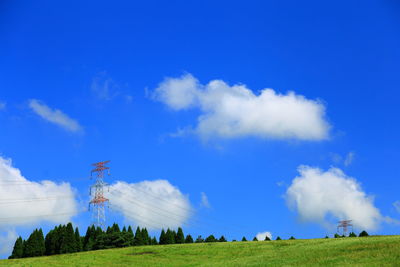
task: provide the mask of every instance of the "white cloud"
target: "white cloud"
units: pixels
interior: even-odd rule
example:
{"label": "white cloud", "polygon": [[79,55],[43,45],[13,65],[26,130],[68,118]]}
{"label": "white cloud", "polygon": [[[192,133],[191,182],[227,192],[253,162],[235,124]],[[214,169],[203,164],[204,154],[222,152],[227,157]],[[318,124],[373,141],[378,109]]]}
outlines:
{"label": "white cloud", "polygon": [[38,100],[32,98],[29,102],[29,107],[38,115],[44,119],[57,125],[60,126],[65,129],[72,132],[80,132],[84,130],[82,128],[77,121],[71,118],[64,113],[60,110],[56,109],[52,109],[43,103]]}
{"label": "white cloud", "polygon": [[16,232],[15,229],[7,229],[5,232],[5,234],[0,234],[0,255],[4,254],[7,255],[7,256],[11,254],[12,250],[16,240],[18,237]]}
{"label": "white cloud", "polygon": [[344,159],[344,164],[345,166],[349,166],[354,160],[355,154],[354,152],[349,152],[346,156],[345,161]]}
{"label": "white cloud", "polygon": [[351,219],[355,227],[360,230],[371,230],[376,229],[381,221],[385,220],[373,203],[373,197],[367,195],[362,189],[360,185],[354,178],[346,176],[339,168],[332,168],[325,172],[318,168],[314,168],[307,166],[301,166],[298,170],[300,175],[293,180],[291,185],[287,190],[285,197],[288,205],[291,209],[297,211],[299,216],[302,221],[315,222],[320,223],[327,227],[333,226],[328,221],[327,216],[333,216],[336,220]]}
{"label": "white cloud", "polygon": [[171,184],[166,180],[156,180],[152,181],[144,181],[137,183],[128,183],[120,181],[110,186],[110,192],[106,192],[106,196],[110,199],[110,207],[114,210],[121,212],[127,220],[131,221],[142,227],[146,227],[149,229],[174,228],[181,226],[186,223],[192,213],[192,208],[187,196],[181,193],[179,189]]}
{"label": "white cloud", "polygon": [[307,99],[303,96],[290,92],[286,94],[280,94],[271,89],[263,89],[257,96],[243,84],[231,86],[221,80],[213,80],[205,85],[200,84],[198,80],[189,73],[179,78],[166,78],[153,93],[153,98],[162,102],[175,111],[193,108],[198,108],[201,112],[194,132],[204,139],[213,137],[226,138],[233,138],[249,136],[254,136],[264,138],[312,140],[320,140],[328,138],[329,126],[325,119],[325,106],[318,101]]}
{"label": "white cloud", "polygon": [[258,241],[264,241],[267,235],[272,241],[272,236],[271,232],[265,231],[267,232],[261,232],[257,233],[256,237]]}
{"label": "white cloud", "polygon": [[203,192],[201,192],[201,206],[206,208],[210,208],[211,206],[208,199],[207,195]]}
{"label": "white cloud", "polygon": [[55,223],[67,223],[78,211],[74,191],[68,183],[63,183],[57,184],[51,181],[32,182],[23,177],[19,169],[12,166],[11,160],[0,157],[0,229],[8,226],[27,225],[31,225],[43,221],[47,221]]}
{"label": "white cloud", "polygon": [[400,213],[400,201],[395,201],[393,204],[393,205],[396,210],[396,211]]}
{"label": "white cloud", "polygon": [[6,108],[6,103],[1,101],[0,102],[0,110],[2,110]]}

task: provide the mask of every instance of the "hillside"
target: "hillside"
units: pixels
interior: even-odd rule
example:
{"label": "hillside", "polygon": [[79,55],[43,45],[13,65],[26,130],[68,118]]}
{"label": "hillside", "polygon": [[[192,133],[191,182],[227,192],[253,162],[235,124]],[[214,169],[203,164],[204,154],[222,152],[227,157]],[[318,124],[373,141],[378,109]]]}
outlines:
{"label": "hillside", "polygon": [[0,266],[267,266],[282,266],[305,265],[328,266],[332,265],[343,266],[394,266],[400,263],[400,236],[374,236],[376,237],[333,239],[286,240],[280,241],[208,243],[194,244],[148,246],[103,250],[53,256],[0,261]]}

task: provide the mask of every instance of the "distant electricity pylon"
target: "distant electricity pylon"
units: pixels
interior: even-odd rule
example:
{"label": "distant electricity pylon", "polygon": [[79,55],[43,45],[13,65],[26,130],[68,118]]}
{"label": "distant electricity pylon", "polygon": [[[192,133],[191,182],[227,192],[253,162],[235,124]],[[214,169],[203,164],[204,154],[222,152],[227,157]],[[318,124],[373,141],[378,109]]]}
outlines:
{"label": "distant electricity pylon", "polygon": [[91,200],[89,204],[89,211],[92,205],[92,216],[93,221],[92,224],[103,229],[105,228],[105,223],[106,219],[105,214],[105,202],[110,201],[104,197],[104,187],[108,185],[104,181],[104,171],[108,169],[108,175],[110,175],[109,171],[110,167],[104,166],[111,161],[105,161],[92,164],[96,168],[91,171],[91,178],[94,172],[96,175],[96,180],[95,184],[91,186],[90,191],[90,195],[93,196],[93,187],[94,189],[94,196]]}
{"label": "distant electricity pylon", "polygon": [[352,220],[341,220],[343,221],[339,221],[339,226],[338,224],[337,230],[339,233],[339,229],[342,228],[342,235],[346,236],[347,234],[348,228],[351,227],[352,232],[353,230],[353,224],[351,224]]}

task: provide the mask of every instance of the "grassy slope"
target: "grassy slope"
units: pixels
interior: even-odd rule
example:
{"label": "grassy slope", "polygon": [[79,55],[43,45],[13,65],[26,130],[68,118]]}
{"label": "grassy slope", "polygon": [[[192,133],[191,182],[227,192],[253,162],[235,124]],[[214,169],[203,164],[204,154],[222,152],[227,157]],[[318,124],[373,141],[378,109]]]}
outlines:
{"label": "grassy slope", "polygon": [[236,242],[192,244],[136,247],[122,248],[53,256],[0,261],[0,266],[121,266],[243,266],[280,266],[307,265],[328,266],[332,265],[343,266],[349,265],[354,266],[400,266],[400,236],[382,236],[378,237],[333,239],[290,240],[265,242]]}

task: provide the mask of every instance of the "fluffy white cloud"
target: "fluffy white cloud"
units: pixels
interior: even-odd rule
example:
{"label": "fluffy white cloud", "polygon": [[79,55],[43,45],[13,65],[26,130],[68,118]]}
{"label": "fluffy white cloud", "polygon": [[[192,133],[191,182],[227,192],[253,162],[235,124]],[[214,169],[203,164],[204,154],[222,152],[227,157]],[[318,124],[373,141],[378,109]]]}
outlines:
{"label": "fluffy white cloud", "polygon": [[21,225],[28,225],[44,221],[49,221],[55,223],[65,223],[71,220],[72,216],[76,215],[78,211],[74,191],[68,183],[57,184],[50,181],[32,182],[23,177],[19,169],[12,166],[11,160],[0,157],[0,228]]}
{"label": "fluffy white cloud", "polygon": [[257,233],[256,237],[258,241],[264,241],[267,235],[272,241],[272,234],[270,232],[266,231],[267,232],[261,232]]}
{"label": "fluffy white cloud", "polygon": [[201,206],[206,208],[210,208],[211,206],[208,199],[207,195],[203,192],[201,192]]}
{"label": "fluffy white cloud", "polygon": [[325,114],[325,106],[318,101],[307,99],[303,96],[290,92],[286,94],[280,94],[271,89],[262,89],[258,95],[244,85],[235,85],[231,86],[221,80],[213,80],[205,85],[200,84],[198,80],[188,73],[179,78],[166,78],[154,91],[153,98],[164,103],[173,110],[182,110],[192,108],[200,108],[201,114],[198,118],[198,123],[193,132],[206,139],[211,137],[228,138],[234,138],[248,136],[254,136],[264,138],[284,139],[289,138],[305,140],[319,140],[328,138],[329,125],[324,118]]}
{"label": "fluffy white cloud", "polygon": [[354,178],[346,176],[339,168],[332,168],[325,172],[318,168],[314,168],[307,166],[301,166],[298,170],[300,175],[293,180],[291,185],[287,190],[285,197],[288,205],[291,209],[297,211],[301,220],[305,221],[322,223],[326,226],[331,226],[328,221],[327,217],[332,216],[338,220],[349,219],[353,220],[354,226],[361,230],[372,230],[377,228],[380,222],[384,219],[377,208],[373,205],[373,198],[365,193],[358,182]]}
{"label": "fluffy white cloud", "polygon": [[42,118],[59,126],[60,126],[65,129],[72,132],[82,132],[83,129],[76,120],[73,119],[68,116],[60,110],[56,109],[52,109],[43,103],[38,100],[32,98],[29,102],[29,107],[38,115]]}
{"label": "fluffy white cloud", "polygon": [[144,181],[137,183],[128,183],[120,181],[110,186],[109,191],[105,193],[110,202],[110,207],[114,210],[121,212],[127,220],[131,221],[142,227],[146,227],[149,229],[174,228],[181,226],[187,221],[192,213],[192,208],[187,196],[181,193],[179,189],[165,180],[156,180],[152,181]]}

